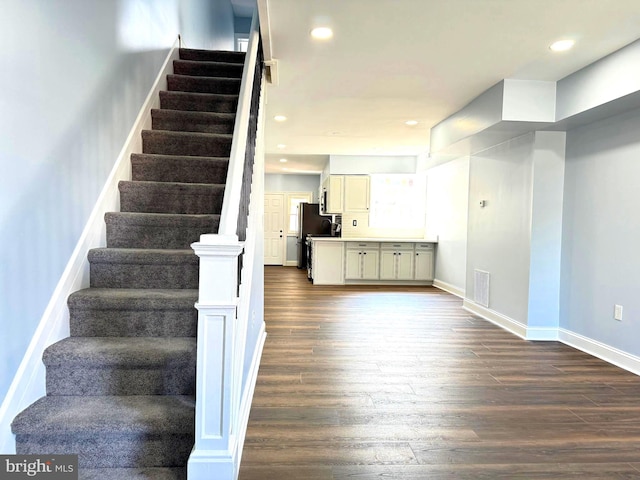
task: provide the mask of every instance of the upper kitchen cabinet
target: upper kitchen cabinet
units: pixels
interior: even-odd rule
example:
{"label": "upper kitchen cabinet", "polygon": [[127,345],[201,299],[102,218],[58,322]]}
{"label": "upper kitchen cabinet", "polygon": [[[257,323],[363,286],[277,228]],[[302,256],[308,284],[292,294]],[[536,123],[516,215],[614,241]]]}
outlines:
{"label": "upper kitchen cabinet", "polygon": [[344,175],[344,212],[367,212],[369,209],[369,203],[370,181],[368,175]]}
{"label": "upper kitchen cabinet", "polygon": [[341,214],[344,210],[344,175],[330,175],[324,180],[322,191],[323,196],[321,202],[323,206],[323,213],[330,214]]}
{"label": "upper kitchen cabinet", "polygon": [[369,206],[370,179],[368,175],[330,175],[323,181],[322,192],[322,198],[321,202],[324,207],[323,212],[327,214],[357,213],[368,212]]}

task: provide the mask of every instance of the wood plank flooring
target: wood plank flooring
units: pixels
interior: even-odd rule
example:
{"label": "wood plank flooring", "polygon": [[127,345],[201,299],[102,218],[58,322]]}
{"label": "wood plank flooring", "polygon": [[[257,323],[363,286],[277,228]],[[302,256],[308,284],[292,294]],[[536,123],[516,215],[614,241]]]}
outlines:
{"label": "wood plank flooring", "polygon": [[297,268],[265,267],[265,316],[268,333],[249,422],[239,480],[286,480],[391,479],[414,480],[578,479],[589,480],[640,479],[640,378],[557,342],[526,342],[463,310],[459,299],[432,287],[328,287],[311,285]]}

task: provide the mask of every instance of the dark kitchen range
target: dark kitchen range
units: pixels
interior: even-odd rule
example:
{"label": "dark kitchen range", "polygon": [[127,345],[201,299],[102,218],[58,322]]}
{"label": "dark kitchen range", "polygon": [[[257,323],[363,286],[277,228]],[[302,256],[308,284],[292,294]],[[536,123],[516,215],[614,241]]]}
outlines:
{"label": "dark kitchen range", "polygon": [[320,215],[319,204],[309,203],[300,203],[298,209],[298,216],[299,224],[297,237],[298,261],[298,269],[307,269],[309,279],[312,279],[311,262],[312,255],[311,244],[307,237],[330,236],[340,236],[340,224],[332,222],[332,217]]}

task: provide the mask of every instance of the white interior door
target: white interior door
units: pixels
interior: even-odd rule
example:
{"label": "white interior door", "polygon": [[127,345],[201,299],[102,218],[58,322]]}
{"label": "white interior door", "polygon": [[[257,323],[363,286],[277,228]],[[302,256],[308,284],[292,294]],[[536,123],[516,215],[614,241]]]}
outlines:
{"label": "white interior door", "polygon": [[284,214],[285,210],[284,199],[284,194],[280,193],[273,194],[267,193],[265,195],[264,224],[264,233],[265,237],[264,248],[264,265],[284,265],[284,243],[285,239],[284,230]]}

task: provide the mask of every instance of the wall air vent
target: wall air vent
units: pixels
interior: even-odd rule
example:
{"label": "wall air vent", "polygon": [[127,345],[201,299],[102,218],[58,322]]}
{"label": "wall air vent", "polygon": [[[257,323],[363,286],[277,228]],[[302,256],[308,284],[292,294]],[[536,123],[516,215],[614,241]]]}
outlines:
{"label": "wall air vent", "polygon": [[474,302],[478,304],[487,308],[489,307],[489,294],[490,276],[489,272],[478,270],[474,270]]}

